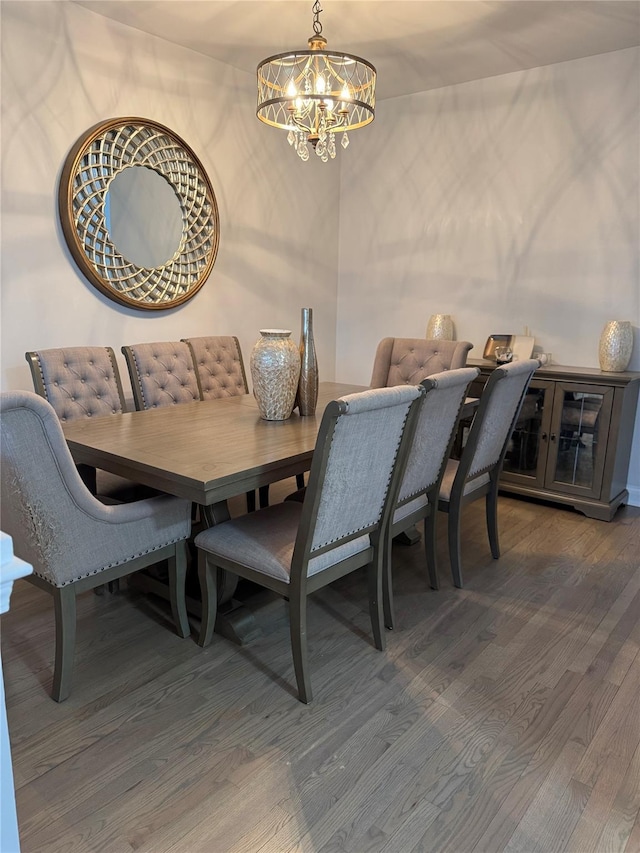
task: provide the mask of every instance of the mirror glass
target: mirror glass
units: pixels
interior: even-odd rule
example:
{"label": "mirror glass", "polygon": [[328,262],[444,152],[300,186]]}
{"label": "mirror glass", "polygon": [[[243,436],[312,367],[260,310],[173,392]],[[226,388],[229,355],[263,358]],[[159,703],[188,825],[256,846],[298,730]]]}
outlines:
{"label": "mirror glass", "polygon": [[117,174],[110,184],[105,201],[105,220],[107,229],[118,252],[129,261],[141,267],[150,268],[162,266],[172,258],[179,248],[182,234],[182,214],[179,201],[172,187],[158,172],[144,166],[132,166]]}

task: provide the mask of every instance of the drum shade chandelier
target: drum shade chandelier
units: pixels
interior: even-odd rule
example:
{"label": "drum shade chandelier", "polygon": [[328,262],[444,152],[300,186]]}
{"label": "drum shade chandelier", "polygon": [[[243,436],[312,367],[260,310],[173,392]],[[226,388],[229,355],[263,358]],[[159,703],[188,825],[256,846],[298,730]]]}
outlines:
{"label": "drum shade chandelier", "polygon": [[313,4],[313,34],[308,40],[309,49],[277,54],[262,61],[257,68],[258,100],[257,117],[268,125],[288,131],[287,140],[304,162],[309,159],[309,143],[323,162],[336,157],[336,133],[342,133],[341,143],[344,149],[349,145],[348,131],[368,125],[375,117],[376,68],[367,61],[349,53],[326,51],[327,41],[323,36],[319,16],[322,10],[319,0]]}

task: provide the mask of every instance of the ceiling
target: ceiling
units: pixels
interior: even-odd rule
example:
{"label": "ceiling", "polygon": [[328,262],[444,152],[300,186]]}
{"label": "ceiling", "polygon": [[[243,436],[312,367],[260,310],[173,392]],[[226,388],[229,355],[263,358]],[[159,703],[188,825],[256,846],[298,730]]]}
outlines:
{"label": "ceiling", "polygon": [[[320,18],[329,49],[347,51],[361,56],[373,63],[378,71],[377,98],[382,99],[630,47],[640,44],[640,2],[634,0],[421,0],[324,0]],[[95,12],[254,74],[258,62],[271,54],[306,46],[306,40],[312,33],[312,0],[73,0],[78,4]]]}

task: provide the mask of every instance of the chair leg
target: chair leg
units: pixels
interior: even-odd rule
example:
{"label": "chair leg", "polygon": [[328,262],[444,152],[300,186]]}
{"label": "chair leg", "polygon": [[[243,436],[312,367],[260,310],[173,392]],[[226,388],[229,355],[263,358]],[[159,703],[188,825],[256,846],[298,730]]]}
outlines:
{"label": "chair leg", "polygon": [[372,563],[368,567],[369,610],[375,646],[378,650],[384,650],[386,647],[386,635],[384,630],[383,583],[383,567],[382,554],[378,552]]}
{"label": "chair leg", "polygon": [[390,534],[385,537],[383,564],[383,585],[382,583],[384,624],[387,629],[393,630],[395,622],[393,595],[392,560],[392,539]]}
{"label": "chair leg", "polygon": [[455,586],[459,588],[463,588],[463,583],[461,566],[460,520],[461,512],[461,507],[459,503],[450,503],[449,507],[448,528],[448,538],[450,561],[453,579]]}
{"label": "chair leg", "polygon": [[265,486],[259,487],[259,504],[260,508],[264,508],[269,506],[269,486],[267,485]]}
{"label": "chair leg", "polygon": [[186,581],[187,551],[186,539],[176,543],[175,554],[168,560],[169,568],[169,580],[170,600],[173,619],[178,635],[183,638],[190,636],[190,629],[186,606]]}
{"label": "chair leg", "polygon": [[430,585],[432,589],[437,590],[440,588],[437,564],[437,509],[434,505],[424,520],[424,543],[426,560],[429,576]]}
{"label": "chair leg", "polygon": [[246,493],[247,511],[249,513],[254,512],[256,508],[256,500],[255,491],[253,490]]}
{"label": "chair leg", "polygon": [[301,473],[296,475],[296,481],[297,489],[301,489],[305,488],[305,483],[304,474]]}
{"label": "chair leg", "polygon": [[494,559],[500,558],[499,536],[498,532],[497,511],[498,485],[496,481],[492,486],[486,497],[486,516],[489,541],[492,555]]}
{"label": "chair leg", "polygon": [[197,644],[204,647],[210,644],[213,633],[217,611],[217,568],[210,560],[205,552],[200,550],[198,556],[198,573],[201,592],[202,603],[201,626]]}
{"label": "chair leg", "polygon": [[53,589],[55,620],[55,659],[52,692],[52,698],[59,703],[64,700],[70,695],[74,659],[76,632],[76,592],[72,583],[64,587]]}
{"label": "chair leg", "polygon": [[299,697],[300,701],[306,704],[312,701],[312,691],[308,665],[307,630],[307,597],[295,594],[289,597],[290,632],[293,662]]}

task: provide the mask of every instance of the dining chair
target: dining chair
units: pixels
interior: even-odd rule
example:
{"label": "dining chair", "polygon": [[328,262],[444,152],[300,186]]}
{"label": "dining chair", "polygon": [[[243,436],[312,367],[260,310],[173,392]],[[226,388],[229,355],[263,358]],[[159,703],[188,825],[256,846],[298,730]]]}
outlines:
{"label": "dining chair", "polygon": [[234,336],[204,336],[180,339],[189,346],[196,371],[196,378],[202,400],[249,394],[243,359],[238,338]]}
{"label": "dining chair", "polygon": [[312,700],[307,644],[307,596],[357,568],[368,566],[369,611],[375,645],[379,650],[385,647],[382,604],[382,564],[384,533],[400,479],[419,404],[425,392],[421,385],[397,388],[377,389],[346,396],[327,405],[322,419],[303,502],[286,501],[222,523],[199,534],[194,541],[199,551],[199,574],[202,593],[202,621],[198,642],[203,647],[211,642],[217,607],[217,569],[225,570],[270,589],[288,599],[292,653],[299,698],[304,704]]}
{"label": "dining chair", "polygon": [[384,611],[386,628],[393,628],[394,624],[392,577],[392,539],[421,521],[424,525],[424,543],[427,566],[436,566],[436,526],[439,488],[455,437],[460,416],[469,386],[479,373],[479,368],[460,368],[439,373],[425,379],[421,383],[426,393],[424,403],[420,409],[402,481],[387,530],[384,557]]}
{"label": "dining chair", "polygon": [[[62,423],[87,418],[102,417],[125,412],[126,408],[121,380],[113,349],[109,347],[83,346],[46,349],[26,352],[25,357],[29,365],[35,392],[50,403]],[[108,500],[127,501],[150,496],[155,493],[151,490],[110,473],[83,464],[77,466],[81,477],[92,493]]]}
{"label": "dining chair", "polygon": [[[456,587],[463,588],[461,561],[460,533],[461,511],[465,505],[484,496],[486,500],[486,521],[491,552],[494,559],[500,558],[497,513],[497,503],[500,474],[513,429],[517,421],[524,397],[533,374],[541,363],[536,359],[529,359],[500,366],[493,370],[483,389],[478,408],[472,422],[466,442],[459,460],[448,459],[439,491],[438,510],[448,513],[448,539],[450,560],[453,579]],[[438,580],[434,554],[427,553],[431,585],[437,588]]]}
{"label": "dining chair", "polygon": [[407,384],[418,384],[426,377],[443,371],[465,367],[468,352],[473,348],[473,344],[466,341],[452,341],[436,339],[423,339],[386,337],[379,342],[375,355],[370,387],[376,388]]}
{"label": "dining chair", "polygon": [[0,393],[0,405],[2,529],[12,536],[16,555],[31,564],[34,573],[26,579],[53,595],[55,616],[55,657],[52,697],[60,703],[70,694],[76,633],[76,596],[84,591],[109,582],[166,559],[169,566],[171,612],[177,632],[182,638],[189,635],[185,596],[186,541],[190,533],[190,501],[165,495],[125,504],[104,505],[91,494],[78,474],[55,411],[47,401],[27,390]]}
{"label": "dining chair", "polygon": [[125,358],[130,376],[136,410],[143,410],[197,401],[201,399],[194,363],[189,346],[182,341],[165,341],[122,346],[121,350]]}

